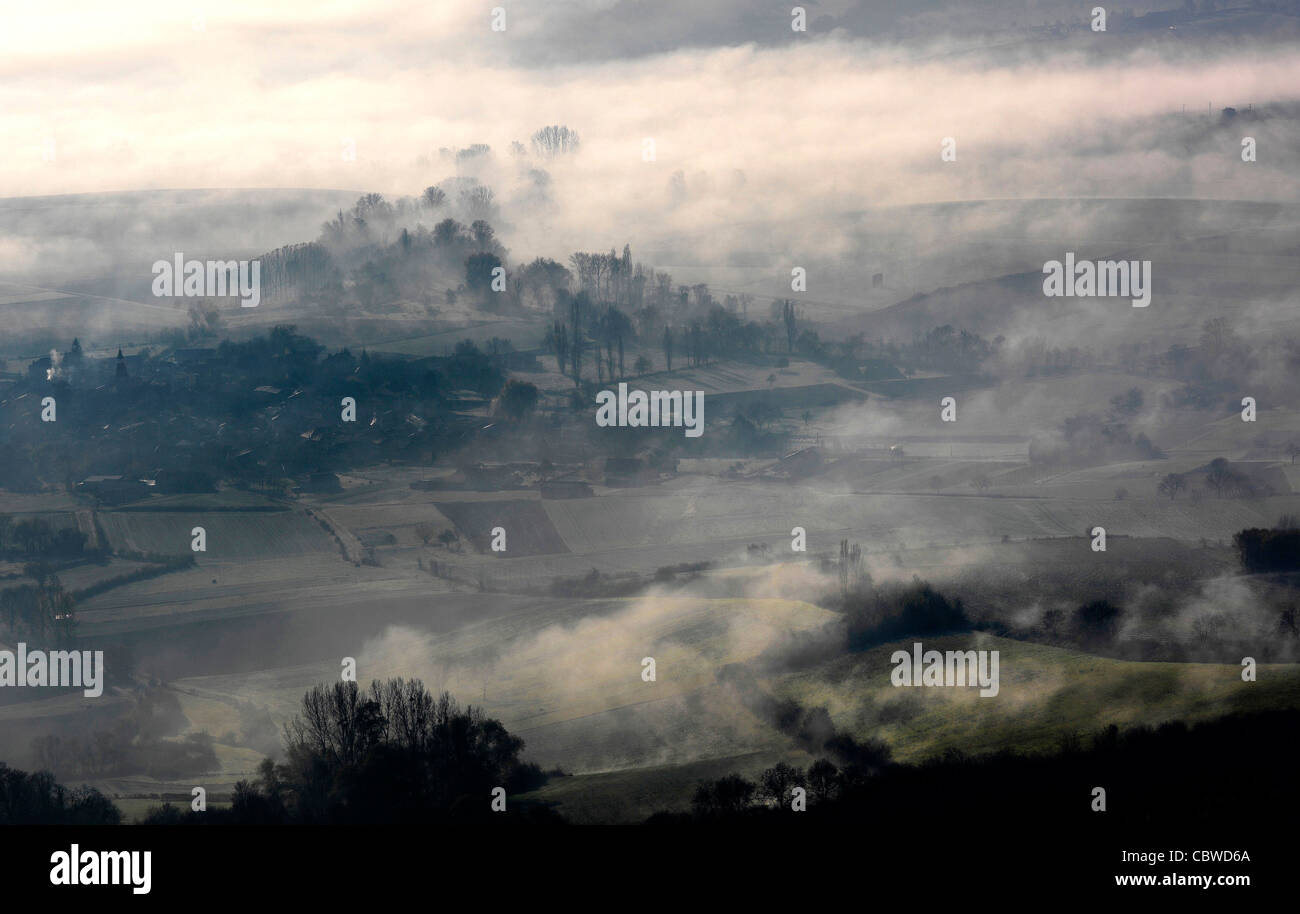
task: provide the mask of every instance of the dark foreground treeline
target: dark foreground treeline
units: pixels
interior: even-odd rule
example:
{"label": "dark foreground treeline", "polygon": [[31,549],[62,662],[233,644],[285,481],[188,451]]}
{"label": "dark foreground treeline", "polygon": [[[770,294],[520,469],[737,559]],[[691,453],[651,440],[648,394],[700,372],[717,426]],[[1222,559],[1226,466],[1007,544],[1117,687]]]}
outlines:
{"label": "dark foreground treeline", "polygon": [[[1068,739],[1052,753],[1029,755],[1007,752],[971,758],[955,750],[920,764],[894,764],[884,743],[833,736],[806,770],[779,763],[753,781],[737,774],[697,785],[689,812],[660,812],[647,821],[658,825],[817,822],[911,829],[924,822],[957,836],[964,829],[1026,833],[1100,827],[1221,829],[1234,834],[1245,824],[1293,821],[1300,812],[1300,783],[1294,768],[1300,745],[1300,708],[1228,716],[1190,727],[1181,722],[1121,731],[1112,726],[1086,739]],[[304,697],[303,712],[286,729],[287,761],[264,761],[257,781],[238,783],[230,806],[197,812],[165,804],[149,811],[149,824],[420,824],[493,822],[564,823],[564,818],[544,804],[519,801],[518,796],[545,784],[548,775],[518,759],[524,742],[474,708],[461,709],[447,693],[435,698],[417,681],[392,680],[361,691],[351,682],[316,688]],[[109,800],[93,789],[64,789],[46,772],[28,775],[0,764],[0,824],[117,824],[122,816]],[[493,812],[493,792],[503,787],[506,810]]]}
{"label": "dark foreground treeline", "polygon": [[[1300,572],[1300,529],[1271,529],[1253,528],[1240,531],[1234,537],[1234,544],[1238,551],[1243,568],[1252,573]],[[1287,519],[1294,522],[1294,518]]]}
{"label": "dark foreground treeline", "polygon": [[[1120,731],[1113,725],[1086,741],[1070,741],[1053,754],[1025,755],[1008,752],[971,758],[955,750],[919,765],[853,763],[840,768],[824,757],[805,771],[785,765],[773,766],[755,782],[736,774],[698,785],[690,813],[658,813],[648,821],[655,824],[724,823],[778,823],[802,816],[847,824],[870,822],[910,829],[927,821],[960,843],[962,834],[1042,828],[1045,836],[1083,825],[1160,828],[1223,829],[1222,836],[1248,837],[1242,827],[1292,821],[1300,811],[1300,782],[1294,770],[1300,743],[1300,709],[1233,715],[1189,727],[1183,722]],[[805,790],[806,811],[795,812],[795,787]]]}
{"label": "dark foreground treeline", "polygon": [[168,804],[149,810],[147,824],[386,824],[484,821],[503,814],[492,809],[494,790],[503,789],[506,817],[544,821],[558,818],[548,808],[512,802],[509,797],[543,786],[548,776],[535,765],[518,760],[525,742],[472,706],[463,709],[447,692],[436,698],[417,680],[391,679],[362,690],[352,681],[317,687],[304,696],[302,710],[285,728],[285,763],[263,760],[257,780],[238,782],[229,808],[197,812]]}
{"label": "dark foreground treeline", "polygon": [[[863,651],[897,640],[981,631],[998,636],[1051,645],[1119,659],[1151,661],[1237,663],[1248,655],[1263,663],[1294,663],[1300,644],[1300,529],[1243,530],[1235,536],[1241,560],[1240,599],[1214,602],[1213,580],[1232,574],[1227,567],[1200,576],[1186,564],[1200,556],[1192,550],[1179,558],[1186,573],[1170,580],[1172,572],[1152,559],[1140,567],[1119,557],[1093,575],[1049,567],[1027,570],[1025,580],[1010,576],[994,577],[979,570],[936,587],[914,576],[911,582],[875,582],[866,575],[841,592],[822,596],[817,602],[844,617],[844,638],[833,643],[822,639],[823,650]],[[1037,604],[1039,613],[1008,612],[1008,608]]]}
{"label": "dark foreground treeline", "polygon": [[51,773],[43,771],[30,774],[10,767],[0,761],[0,825],[27,824],[60,825],[117,824],[121,821],[121,813],[107,797],[92,788],[79,788],[71,789],[57,783]]}

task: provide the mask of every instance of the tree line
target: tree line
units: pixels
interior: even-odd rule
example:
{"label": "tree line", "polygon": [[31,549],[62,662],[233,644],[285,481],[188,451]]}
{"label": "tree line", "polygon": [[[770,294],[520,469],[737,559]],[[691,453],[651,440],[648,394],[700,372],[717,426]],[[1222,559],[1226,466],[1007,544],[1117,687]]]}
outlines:
{"label": "tree line", "polygon": [[[504,788],[507,798],[542,786],[548,777],[538,766],[520,761],[525,742],[477,707],[463,707],[447,692],[435,697],[419,680],[375,681],[367,690],[350,681],[318,686],[304,695],[300,711],[284,728],[284,762],[263,761],[257,779],[237,782],[230,808],[184,813],[169,804],[151,810],[145,822],[163,824],[210,822],[236,824],[360,824],[466,822],[490,819],[494,788]],[[515,819],[556,820],[546,807],[507,801],[505,815]]]}

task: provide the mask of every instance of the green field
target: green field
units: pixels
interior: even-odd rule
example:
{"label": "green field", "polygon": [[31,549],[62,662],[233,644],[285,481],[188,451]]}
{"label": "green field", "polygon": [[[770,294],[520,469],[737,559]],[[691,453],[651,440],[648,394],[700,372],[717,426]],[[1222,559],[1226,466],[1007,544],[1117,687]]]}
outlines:
{"label": "green field", "polygon": [[[862,653],[840,657],[807,670],[759,681],[774,697],[794,700],[806,708],[826,706],[838,732],[887,741],[897,761],[916,762],[953,749],[975,755],[1006,749],[1032,753],[1053,752],[1068,736],[1086,736],[1106,726],[1158,725],[1170,720],[1199,721],[1238,711],[1300,706],[1300,664],[1259,666],[1257,683],[1243,683],[1236,665],[1151,663],[1119,661],[1052,647],[977,634],[924,640],[925,650],[983,649],[1000,651],[1000,691],[996,697],[980,698],[974,688],[897,688],[890,683],[890,654],[910,647],[912,640],[884,645]],[[653,766],[556,778],[527,798],[554,803],[563,814],[580,822],[612,818],[636,822],[657,809],[686,809],[696,782],[735,771],[751,776],[780,760],[804,766],[814,759],[771,731],[777,739],[759,750],[673,766]],[[749,713],[736,705],[736,716]]]}
{"label": "green field", "polygon": [[838,730],[886,740],[900,761],[916,761],[952,748],[974,754],[1009,748],[1030,752],[1052,751],[1068,734],[1087,734],[1107,726],[1157,725],[1170,720],[1197,721],[1233,712],[1300,706],[1300,664],[1260,665],[1256,683],[1242,682],[1240,666],[1222,664],[1137,662],[1114,660],[1071,650],[979,634],[924,640],[925,649],[948,650],[988,649],[1000,651],[1001,688],[997,697],[979,698],[977,690],[956,688],[895,688],[890,681],[892,651],[910,648],[911,640],[881,646],[865,652],[838,658],[816,668],[770,682],[773,693],[808,706],[826,705]]}

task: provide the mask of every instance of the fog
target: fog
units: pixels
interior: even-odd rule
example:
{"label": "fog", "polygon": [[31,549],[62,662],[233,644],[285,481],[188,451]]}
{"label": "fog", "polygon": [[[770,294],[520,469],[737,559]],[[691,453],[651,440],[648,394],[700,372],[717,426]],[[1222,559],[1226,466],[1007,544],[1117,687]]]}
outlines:
{"label": "fog", "polygon": [[[486,12],[448,3],[312,6],[310,18],[249,3],[211,11],[201,22],[161,4],[113,12],[67,5],[66,31],[38,31],[34,12],[20,13],[4,38],[6,69],[24,76],[0,89],[0,141],[16,153],[0,182],[0,196],[175,188],[340,188],[414,195],[456,171],[437,151],[487,143],[493,151],[472,169],[505,206],[502,230],[515,257],[552,256],[630,241],[635,248],[688,247],[705,262],[723,263],[732,251],[758,249],[779,257],[832,258],[850,251],[842,214],[907,204],[993,198],[1162,196],[1297,200],[1294,119],[1274,115],[1300,93],[1300,54],[1263,36],[1255,45],[1195,38],[1176,44],[1135,45],[1096,60],[1072,43],[1030,42],[1012,51],[990,41],[956,54],[943,54],[947,31],[928,38],[924,54],[905,53],[912,45],[817,28],[798,36],[778,19],[771,42],[755,43],[750,24],[733,33],[655,16],[694,37],[613,61],[596,52],[605,22],[650,14],[633,4],[541,4],[512,9],[506,32],[492,33]],[[510,144],[551,123],[568,124],[583,138],[577,155],[544,161],[510,154]],[[21,213],[4,213],[1,271],[19,271],[51,238],[32,238]],[[1245,127],[1219,128],[1221,107],[1275,112]],[[520,61],[510,48],[541,43],[563,52],[545,63]],[[1237,152],[1244,134],[1258,141],[1258,162],[1243,164]],[[286,223],[279,244],[302,240],[301,223]],[[956,140],[956,162],[939,160],[944,137]],[[1013,222],[999,226],[966,225],[964,231],[1028,229]],[[932,226],[894,226],[924,242]],[[535,168],[551,176],[544,195],[537,193]],[[643,161],[643,140],[654,140],[654,162]],[[730,9],[700,16],[734,23]]]}
{"label": "fog", "polygon": [[[359,682],[412,676],[500,720],[553,775],[546,796],[583,821],[633,820],[691,803],[689,781],[824,757],[874,773],[970,743],[973,752],[1038,751],[1108,724],[1152,725],[1240,711],[1240,658],[1290,665],[1300,656],[1294,594],[1300,531],[1297,293],[1300,283],[1300,44],[1288,9],[1134,6],[1095,33],[1078,3],[810,2],[806,32],[791,31],[791,5],[629,0],[534,0],[497,8],[454,2],[233,3],[192,8],[145,0],[118,10],[78,1],[10,13],[0,45],[0,318],[0,644],[47,639],[103,645],[112,661],[107,702],[89,712],[65,696],[2,696],[6,756],[143,800],[207,776],[221,802],[268,757],[286,760],[277,728],[353,660]],[[1005,699],[985,704],[972,692],[892,691],[889,646],[920,641],[1004,653]],[[265,259],[259,306],[153,295],[151,264],[185,259]],[[687,390],[709,400],[705,435],[593,423],[597,392],[618,386]],[[1044,297],[1043,264],[1066,257],[1151,262],[1149,307],[1122,297]],[[1278,667],[1250,695],[1260,708],[1293,708],[1295,669]],[[539,128],[564,125],[578,140],[561,152],[533,140]]]}

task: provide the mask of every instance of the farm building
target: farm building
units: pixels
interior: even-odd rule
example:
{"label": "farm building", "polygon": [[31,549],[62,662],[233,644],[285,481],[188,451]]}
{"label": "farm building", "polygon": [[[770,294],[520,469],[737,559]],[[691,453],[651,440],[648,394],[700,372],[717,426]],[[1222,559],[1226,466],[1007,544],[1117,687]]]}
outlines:
{"label": "farm building", "polygon": [[79,492],[93,496],[104,502],[117,503],[135,500],[144,497],[149,491],[149,486],[143,481],[119,475],[92,475],[80,482],[77,487]]}

